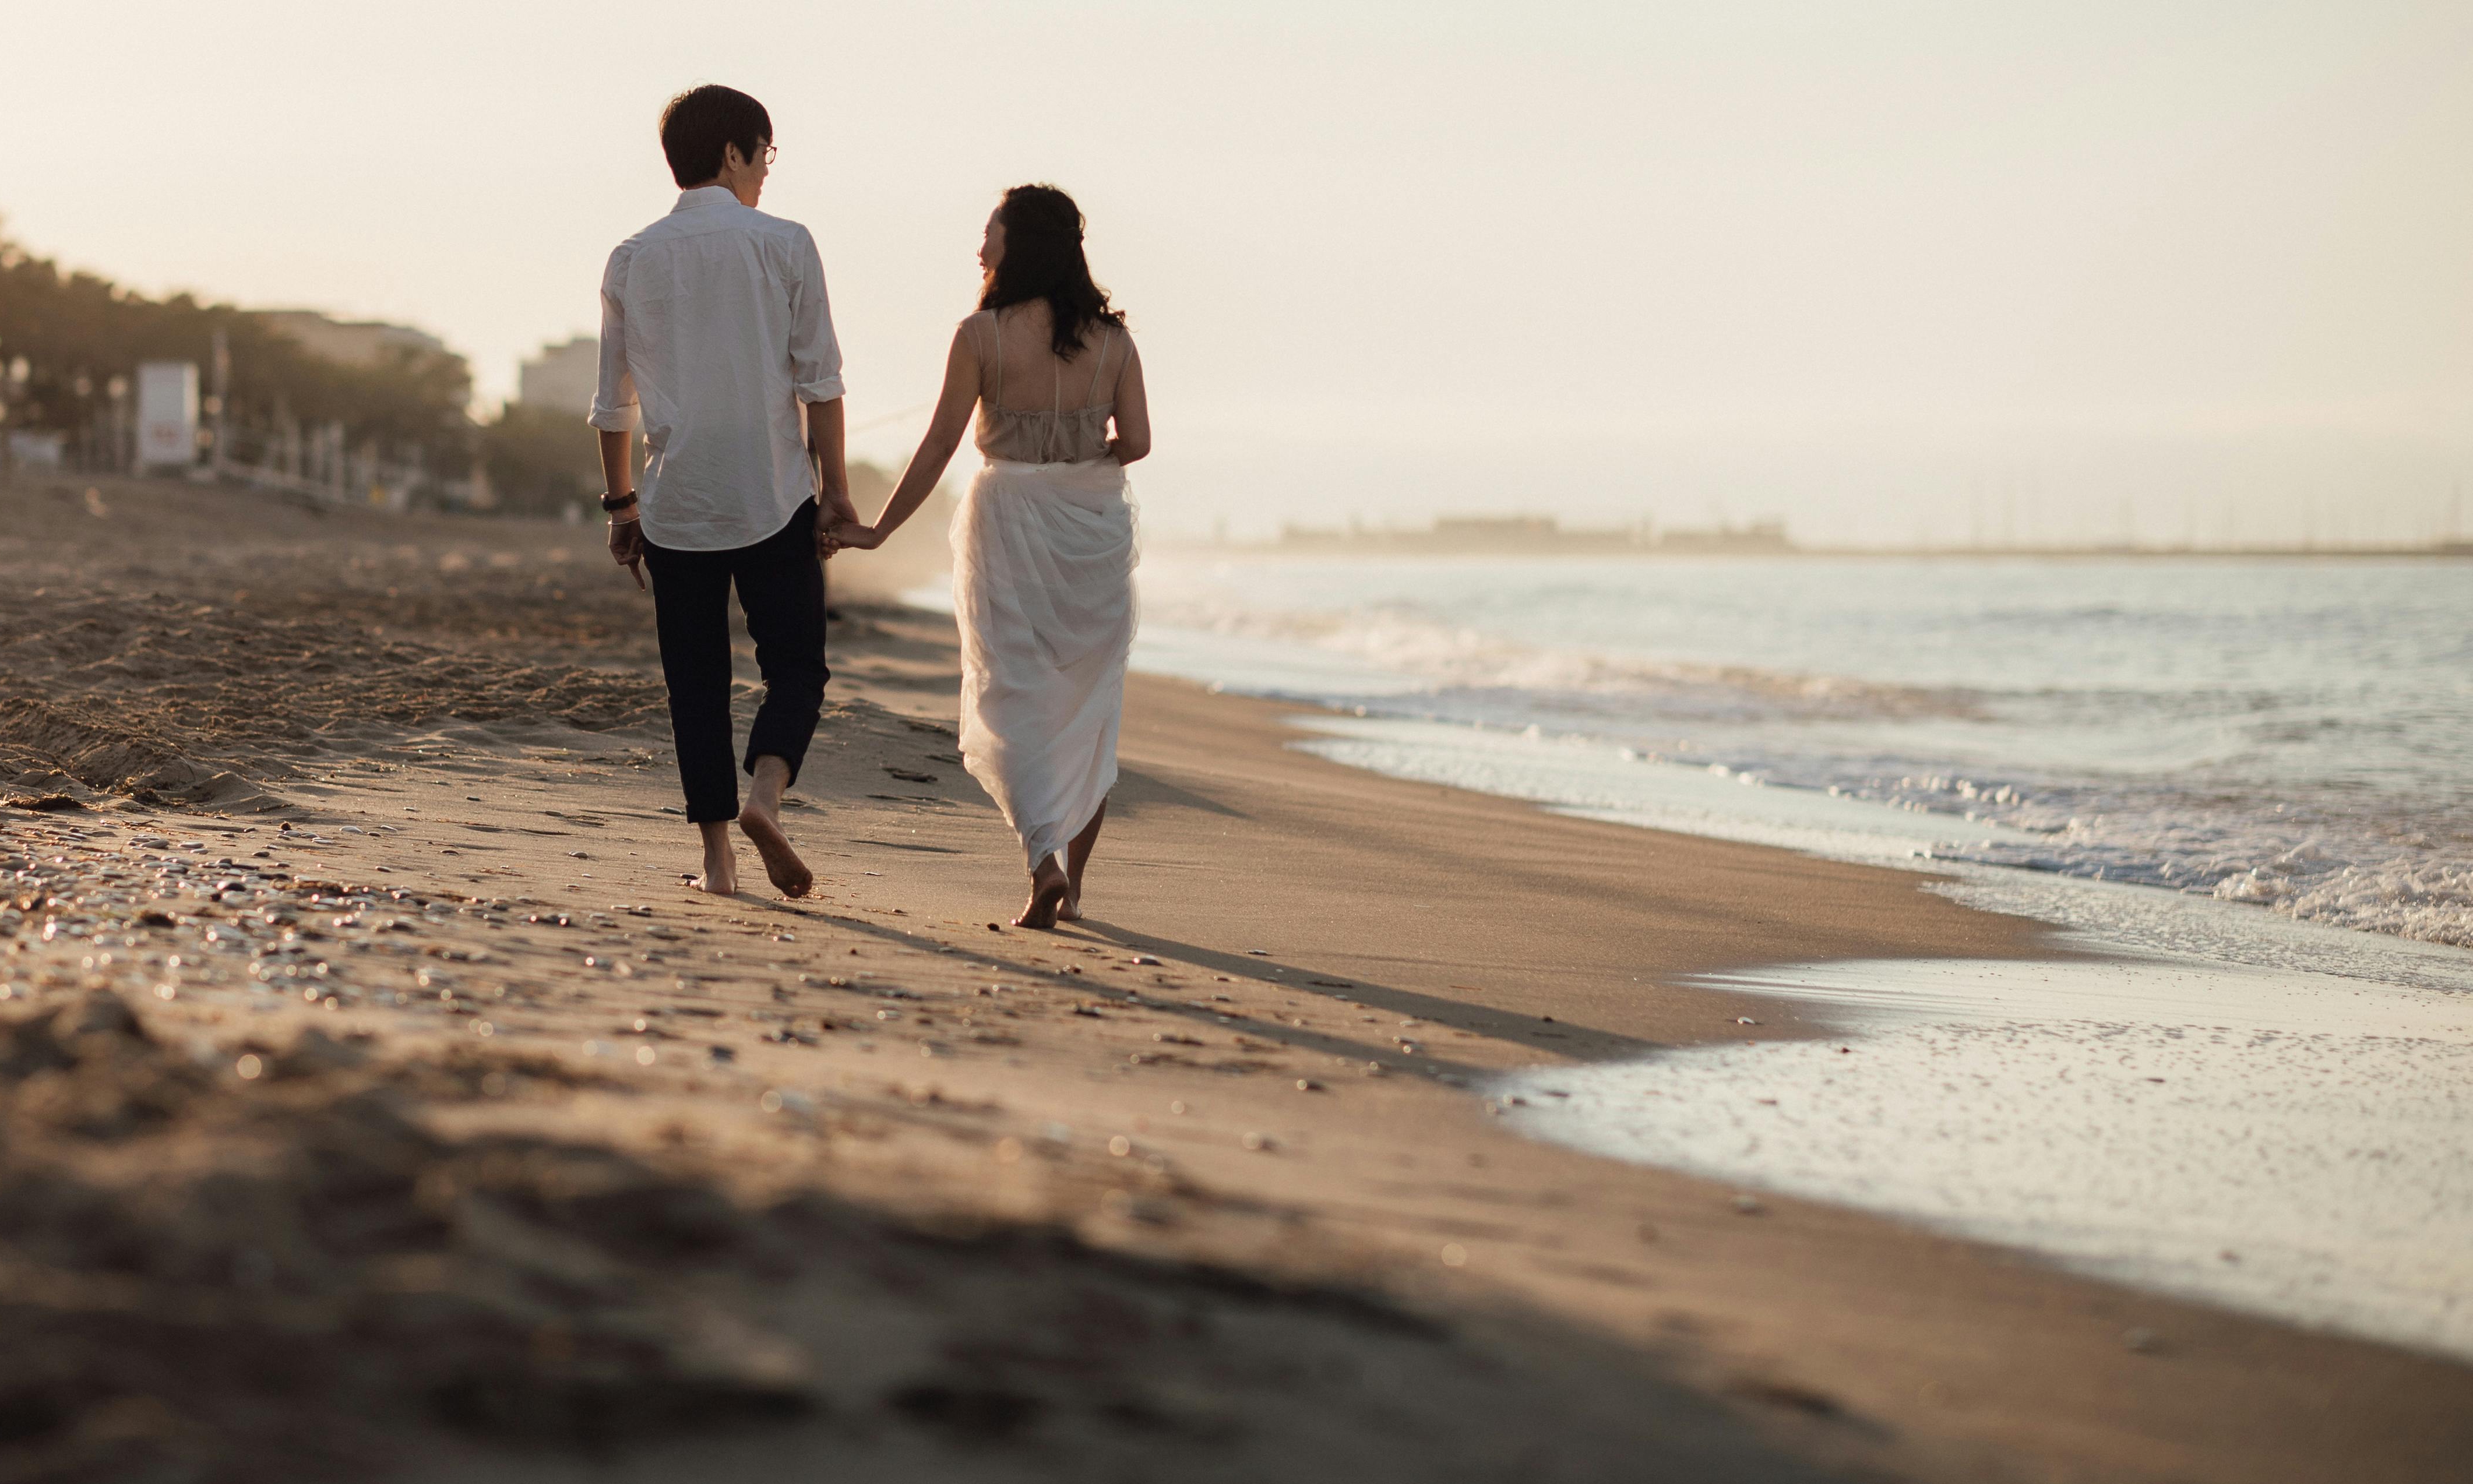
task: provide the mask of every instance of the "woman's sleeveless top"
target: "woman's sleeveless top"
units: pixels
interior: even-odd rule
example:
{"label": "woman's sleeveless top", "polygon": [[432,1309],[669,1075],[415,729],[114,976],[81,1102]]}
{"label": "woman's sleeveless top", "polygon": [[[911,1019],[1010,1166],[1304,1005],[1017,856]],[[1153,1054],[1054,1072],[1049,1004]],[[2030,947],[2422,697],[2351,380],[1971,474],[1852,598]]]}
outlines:
{"label": "woman's sleeveless top", "polygon": [[1004,407],[1001,338],[994,312],[986,312],[988,350],[980,356],[981,383],[975,440],[985,459],[1031,464],[1085,463],[1108,456],[1108,424],[1113,412],[1113,399],[1096,401],[1103,385],[1116,330],[1109,328],[1099,346],[1082,406],[1068,410],[1062,406],[1067,373],[1071,370],[1070,362],[1059,370],[1053,403],[1050,409],[1017,410]]}

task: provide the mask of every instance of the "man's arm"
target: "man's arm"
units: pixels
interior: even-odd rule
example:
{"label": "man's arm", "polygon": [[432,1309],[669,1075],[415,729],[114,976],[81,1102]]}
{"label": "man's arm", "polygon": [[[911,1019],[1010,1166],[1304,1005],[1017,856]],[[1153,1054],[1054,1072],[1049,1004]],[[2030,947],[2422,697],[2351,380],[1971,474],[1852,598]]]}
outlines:
{"label": "man's arm", "polygon": [[646,586],[641,569],[644,544],[638,506],[634,501],[632,479],[632,434],[627,430],[599,430],[599,456],[604,474],[605,511],[624,496],[622,507],[610,512],[609,547],[615,562],[627,566],[641,589]]}
{"label": "man's arm", "polygon": [[[598,437],[600,461],[604,475],[604,488],[609,502],[633,494],[631,448],[632,434],[624,430],[600,430]],[[633,518],[633,510],[627,513]]]}
{"label": "man's arm", "polygon": [[633,501],[631,443],[640,415],[636,389],[626,362],[625,321],[622,295],[626,248],[622,245],[606,269],[602,292],[603,317],[596,393],[588,421],[598,431],[600,460],[604,473],[605,508],[611,514],[609,547],[615,562],[628,567],[640,588],[646,586],[642,572],[643,542],[638,507]]}
{"label": "man's arm", "polygon": [[834,546],[827,533],[856,518],[848,491],[844,434],[842,359],[832,323],[820,255],[811,234],[801,227],[797,231],[789,289],[791,374],[796,395],[804,408],[806,443],[819,502],[818,549],[821,556],[829,556]]}
{"label": "man's arm", "polygon": [[844,407],[842,398],[805,403],[806,443],[820,503],[819,533],[838,523],[858,518],[850,499],[846,462]]}

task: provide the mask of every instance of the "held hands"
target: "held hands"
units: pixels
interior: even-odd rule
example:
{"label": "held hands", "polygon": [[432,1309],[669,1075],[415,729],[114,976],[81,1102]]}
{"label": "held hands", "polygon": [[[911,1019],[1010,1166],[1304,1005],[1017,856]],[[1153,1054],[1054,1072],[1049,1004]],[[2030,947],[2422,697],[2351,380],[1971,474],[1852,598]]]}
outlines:
{"label": "held hands", "polygon": [[875,527],[852,520],[838,522],[828,532],[827,538],[838,549],[843,548],[872,550],[881,546],[886,535]]}
{"label": "held hands", "polygon": [[838,551],[853,543],[843,539],[845,531],[860,526],[858,515],[846,490],[828,489],[820,491],[820,506],[817,523],[817,548],[819,557],[828,560]]}

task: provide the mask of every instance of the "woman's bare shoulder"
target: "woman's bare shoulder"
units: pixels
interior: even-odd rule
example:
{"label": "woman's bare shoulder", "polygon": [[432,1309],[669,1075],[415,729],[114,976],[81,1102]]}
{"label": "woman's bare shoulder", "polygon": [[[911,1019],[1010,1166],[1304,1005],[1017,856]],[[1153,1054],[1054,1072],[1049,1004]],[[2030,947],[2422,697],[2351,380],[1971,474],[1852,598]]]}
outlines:
{"label": "woman's bare shoulder", "polygon": [[956,351],[969,354],[975,359],[983,356],[995,343],[999,328],[994,311],[980,310],[967,316],[957,322],[952,343]]}

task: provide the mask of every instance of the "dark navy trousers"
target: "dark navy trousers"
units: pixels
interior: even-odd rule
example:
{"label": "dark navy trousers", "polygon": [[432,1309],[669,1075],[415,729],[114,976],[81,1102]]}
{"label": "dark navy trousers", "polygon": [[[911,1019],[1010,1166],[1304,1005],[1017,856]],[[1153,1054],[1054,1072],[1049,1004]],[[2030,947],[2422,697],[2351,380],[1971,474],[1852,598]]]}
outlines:
{"label": "dark navy trousers", "polygon": [[827,680],[824,572],[816,548],[817,503],[810,499],[777,534],[750,546],[721,551],[681,551],[646,542],[645,558],[655,601],[659,643],[688,819],[697,823],[732,820],[740,812],[732,717],[732,640],[728,605],[734,585],[766,691],[750,731],[744,766],[752,774],[756,757],[770,755],[783,758],[795,782],[817,725]]}

